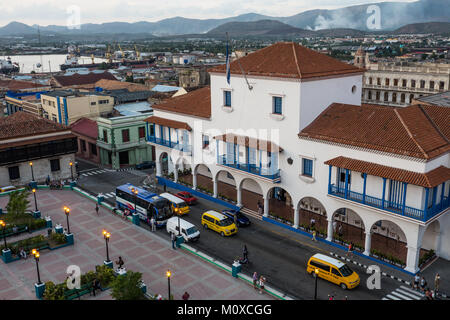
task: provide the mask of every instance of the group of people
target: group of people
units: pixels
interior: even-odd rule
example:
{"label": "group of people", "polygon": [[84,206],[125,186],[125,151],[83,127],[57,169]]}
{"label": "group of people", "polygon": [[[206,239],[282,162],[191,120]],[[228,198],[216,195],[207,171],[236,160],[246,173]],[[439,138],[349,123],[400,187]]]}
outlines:
{"label": "group of people", "polygon": [[261,275],[258,277],[256,270],[253,274],[252,278],[253,282],[253,286],[255,290],[258,290],[258,286],[259,288],[259,292],[261,295],[264,291],[264,290],[266,279],[263,275]]}
{"label": "group of people", "polygon": [[440,276],[438,272],[435,276],[434,283],[434,291],[432,290],[428,287],[426,279],[418,274],[415,275],[413,284],[413,288],[420,291],[425,294],[426,299],[431,300],[433,300],[436,296],[439,290],[440,280]]}

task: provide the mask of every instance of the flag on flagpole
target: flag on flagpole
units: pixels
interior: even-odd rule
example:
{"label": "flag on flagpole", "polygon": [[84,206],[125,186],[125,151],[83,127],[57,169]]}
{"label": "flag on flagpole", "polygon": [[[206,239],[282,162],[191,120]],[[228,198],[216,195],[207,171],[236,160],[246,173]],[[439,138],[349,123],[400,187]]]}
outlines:
{"label": "flag on flagpole", "polygon": [[230,70],[230,61],[229,52],[228,37],[228,33],[227,35],[226,52],[226,71],[227,83],[230,84],[230,75],[231,77]]}

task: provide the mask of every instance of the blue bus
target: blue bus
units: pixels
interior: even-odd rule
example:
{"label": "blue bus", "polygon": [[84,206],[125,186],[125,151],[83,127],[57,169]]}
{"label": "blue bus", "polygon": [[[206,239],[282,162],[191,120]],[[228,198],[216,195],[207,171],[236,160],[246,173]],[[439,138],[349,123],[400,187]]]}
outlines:
{"label": "blue bus", "polygon": [[[152,216],[155,217],[156,226],[164,226],[169,218],[173,216],[172,206],[171,202],[155,193],[152,193],[144,189],[140,188],[129,183],[116,187],[116,207],[122,210],[127,208],[130,212],[139,214],[139,218],[149,224]],[[132,188],[138,191],[137,196],[132,192]]]}

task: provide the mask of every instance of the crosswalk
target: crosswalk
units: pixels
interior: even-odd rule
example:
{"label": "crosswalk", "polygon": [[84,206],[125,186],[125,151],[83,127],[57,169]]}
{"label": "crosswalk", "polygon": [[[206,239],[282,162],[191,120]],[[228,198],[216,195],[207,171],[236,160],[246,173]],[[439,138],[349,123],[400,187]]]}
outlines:
{"label": "crosswalk", "polygon": [[420,300],[426,296],[420,292],[405,286],[401,286],[384,297],[383,296],[382,300]]}
{"label": "crosswalk", "polygon": [[100,169],[98,170],[92,171],[80,174],[80,176],[90,176],[99,174],[109,172],[113,171],[112,170],[104,169]]}

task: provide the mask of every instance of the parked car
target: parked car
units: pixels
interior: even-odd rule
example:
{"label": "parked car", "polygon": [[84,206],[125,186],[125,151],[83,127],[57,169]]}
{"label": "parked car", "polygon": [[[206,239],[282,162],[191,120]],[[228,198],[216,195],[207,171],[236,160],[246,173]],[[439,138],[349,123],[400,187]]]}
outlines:
{"label": "parked car", "polygon": [[190,193],[185,191],[182,191],[177,193],[176,192],[175,196],[183,200],[189,205],[193,205],[197,203],[197,198],[195,197]]}
{"label": "parked car", "polygon": [[135,168],[139,170],[153,168],[155,167],[155,162],[153,161],[145,161],[141,163],[136,165]]}
{"label": "parked car", "polygon": [[213,210],[208,211],[203,213],[201,221],[202,224],[205,229],[210,229],[214,231],[219,233],[222,237],[226,236],[230,236],[237,233],[237,227],[234,223],[232,219],[218,212]]}
{"label": "parked car", "polygon": [[235,210],[230,209],[226,210],[223,210],[222,213],[226,216],[230,218],[231,218],[234,222],[235,216],[237,216],[237,223],[238,227],[247,226],[249,226],[251,222],[250,221],[247,217],[238,210]]}

